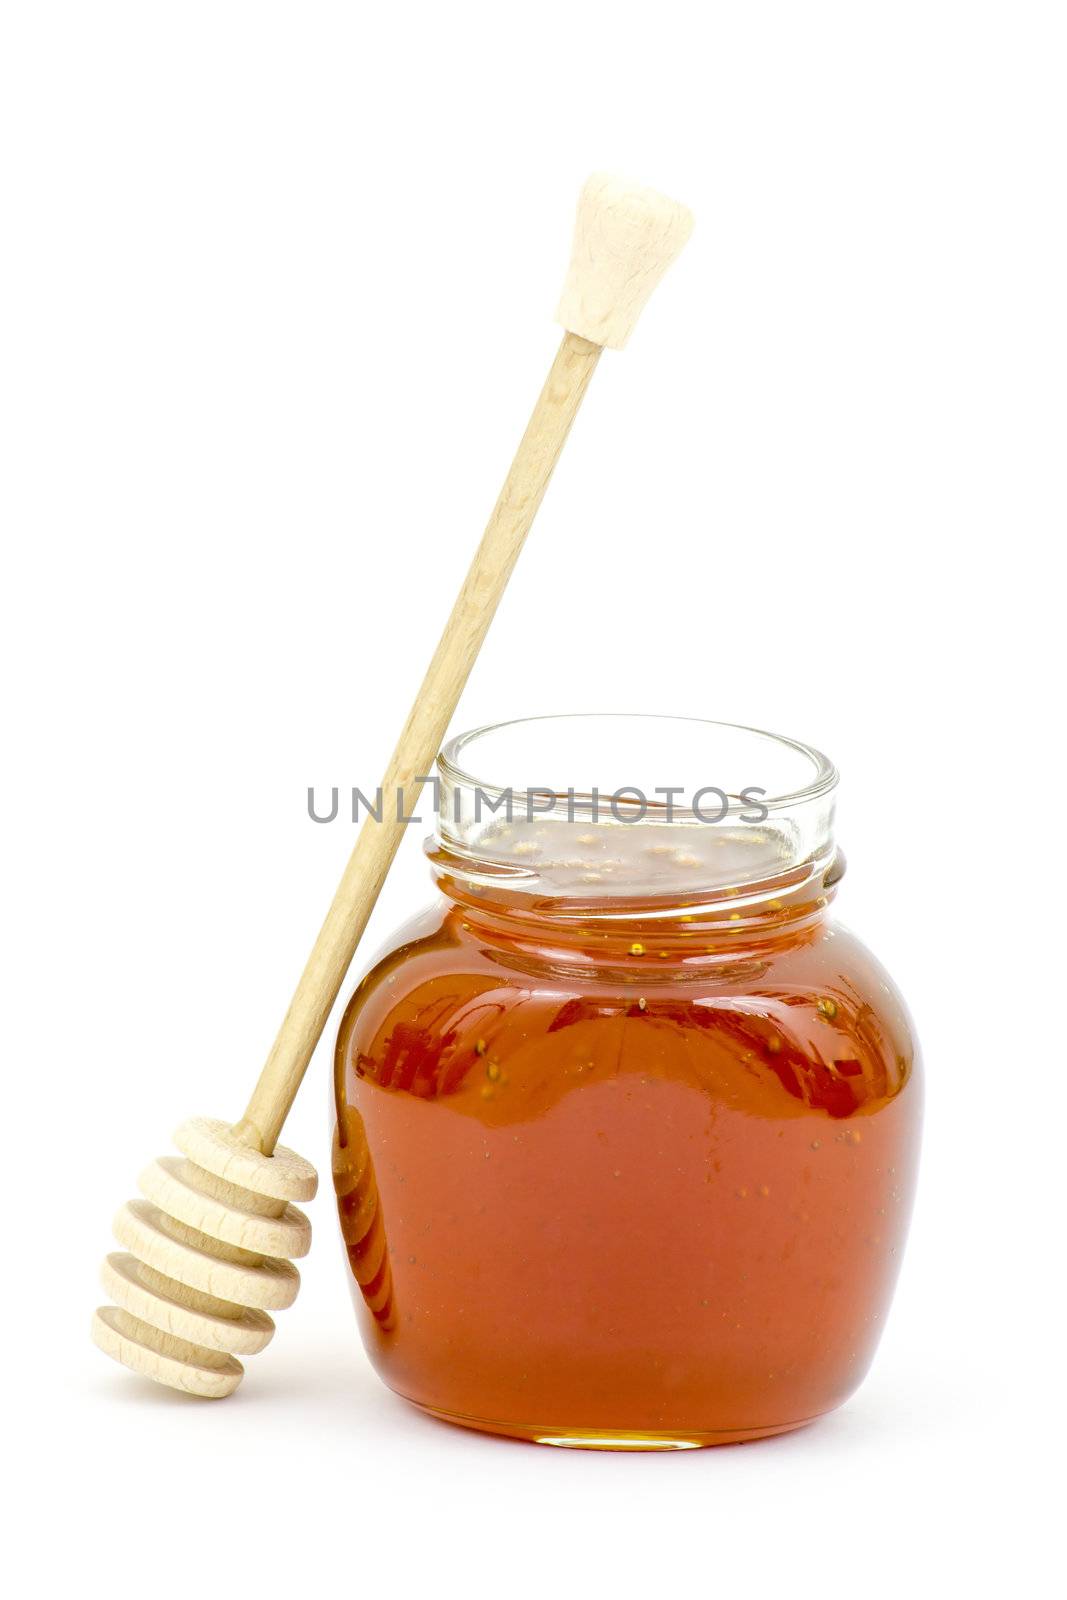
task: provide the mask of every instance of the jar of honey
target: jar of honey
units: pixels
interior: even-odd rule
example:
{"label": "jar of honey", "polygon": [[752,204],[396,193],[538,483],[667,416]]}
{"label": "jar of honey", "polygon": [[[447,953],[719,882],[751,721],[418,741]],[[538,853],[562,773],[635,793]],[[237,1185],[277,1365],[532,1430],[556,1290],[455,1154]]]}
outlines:
{"label": "jar of honey", "polygon": [[863,1379],[885,1321],[908,1225],[919,1144],[921,1093],[918,1051],[903,1000],[875,957],[829,914],[844,867],[832,833],[837,772],[816,749],[754,730],[680,718],[572,716],[496,725],[453,740],[439,758],[437,828],[428,848],[438,902],[399,930],[350,998],[336,1043],[334,1173],[341,1227],[363,1338],[380,1376],[411,1403],[457,1424],[544,1443],[614,1449],[682,1448],[749,1439],[794,1429],[842,1403]]}

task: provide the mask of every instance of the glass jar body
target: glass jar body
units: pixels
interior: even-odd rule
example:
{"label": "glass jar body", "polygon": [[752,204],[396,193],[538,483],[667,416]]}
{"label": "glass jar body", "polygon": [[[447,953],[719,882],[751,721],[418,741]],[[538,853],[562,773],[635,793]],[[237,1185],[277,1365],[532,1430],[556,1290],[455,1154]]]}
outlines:
{"label": "glass jar body", "polygon": [[829,919],[825,897],[785,923],[748,917],[743,932],[683,915],[621,925],[565,925],[523,911],[448,897],[398,933],[351,998],[336,1047],[334,1169],[340,1218],[363,1337],[376,1370],[393,1389],[423,1409],[457,1423],[543,1442],[622,1448],[682,1447],[751,1438],[792,1429],[841,1404],[863,1378],[883,1327],[907,1230],[918,1152],[921,1094],[917,1052],[906,1010],[889,977],[857,939]]}

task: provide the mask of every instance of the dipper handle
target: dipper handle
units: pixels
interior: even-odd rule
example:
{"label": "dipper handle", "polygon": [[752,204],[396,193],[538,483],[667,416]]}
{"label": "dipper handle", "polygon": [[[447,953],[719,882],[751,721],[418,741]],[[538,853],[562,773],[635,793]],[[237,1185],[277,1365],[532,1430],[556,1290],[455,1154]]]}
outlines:
{"label": "dipper handle", "polygon": [[340,884],[236,1134],[266,1155],[273,1149],[404,832],[394,799],[399,792],[410,802],[429,774],[457,703],[544,494],[603,347],[621,348],[654,287],[692,230],[690,212],[661,194],[599,175],[587,181],[579,201],[572,260],[558,316],[567,329],[469,571],[383,779],[384,819],[366,818]]}
{"label": "dipper handle", "polygon": [[508,581],[600,355],[600,347],[572,333],[565,334],[470,569],[436,649],[382,781],[383,820],[367,816],[280,1029],[236,1133],[265,1154],[272,1152],[404,833],[399,798],[405,816],[432,768],[455,708]]}

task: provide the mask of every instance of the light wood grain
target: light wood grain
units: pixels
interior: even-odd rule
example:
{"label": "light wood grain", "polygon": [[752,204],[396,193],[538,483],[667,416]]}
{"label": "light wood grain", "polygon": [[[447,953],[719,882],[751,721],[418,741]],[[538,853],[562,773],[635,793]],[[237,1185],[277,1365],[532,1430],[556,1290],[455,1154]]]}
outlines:
{"label": "light wood grain", "polygon": [[219,1309],[220,1303],[202,1295],[192,1300],[190,1290],[181,1298],[167,1290],[163,1275],[150,1273],[132,1254],[116,1252],[106,1258],[100,1279],[112,1300],[137,1320],[195,1345],[238,1355],[259,1353],[270,1341],[276,1325],[266,1312],[229,1305],[229,1315]]}
{"label": "light wood grain", "polygon": [[175,1132],[174,1141],[180,1151],[196,1165],[220,1179],[255,1195],[278,1201],[309,1201],[317,1193],[318,1177],[311,1164],[289,1149],[279,1146],[268,1156],[252,1148],[227,1123],[214,1119],[200,1117],[187,1120]]}
{"label": "light wood grain", "polygon": [[236,1389],[243,1375],[242,1364],[229,1354],[202,1347],[143,1323],[121,1307],[100,1307],[93,1316],[92,1337],[99,1348],[124,1365],[155,1381],[201,1398],[217,1399],[226,1397]]}
{"label": "light wood grain", "polygon": [[243,1377],[243,1366],[235,1357],[257,1353],[269,1343],[275,1328],[268,1311],[286,1308],[295,1299],[300,1279],[289,1258],[305,1254],[310,1245],[310,1223],[290,1198],[311,1199],[318,1181],[312,1166],[281,1146],[269,1157],[250,1149],[225,1123],[197,1117],[179,1127],[174,1140],[182,1154],[158,1157],[140,1176],[141,1198],[126,1203],[116,1216],[113,1232],[125,1250],[106,1259],[101,1278],[115,1305],[97,1310],[91,1335],[104,1352],[143,1375],[201,1398],[221,1398],[233,1392]]}
{"label": "light wood grain", "polygon": [[656,192],[605,174],[596,174],[586,182],[579,199],[571,261],[556,319],[568,329],[605,348],[622,349],[652,292],[691,234],[694,219],[686,207]]}

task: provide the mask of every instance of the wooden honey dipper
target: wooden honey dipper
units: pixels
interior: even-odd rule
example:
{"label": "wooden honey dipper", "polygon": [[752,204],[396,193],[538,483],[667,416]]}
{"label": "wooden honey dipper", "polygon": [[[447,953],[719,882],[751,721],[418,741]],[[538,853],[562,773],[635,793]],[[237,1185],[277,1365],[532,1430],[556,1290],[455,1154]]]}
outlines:
{"label": "wooden honey dipper", "polygon": [[142,1195],[120,1209],[113,1230],[124,1251],[106,1258],[103,1283],[116,1304],[99,1308],[93,1318],[93,1339],[107,1354],[148,1377],[198,1396],[220,1399],[234,1391],[244,1374],[238,1357],[263,1349],[275,1330],[269,1313],[292,1304],[300,1282],[292,1260],[310,1249],[310,1224],[295,1203],[313,1198],[318,1181],[312,1165],[276,1143],[404,832],[400,809],[392,815],[392,795],[414,796],[429,772],[603,349],[622,348],[656,284],[688,238],[693,221],[686,208],[654,192],[600,174],[587,181],[579,200],[572,258],[557,316],[566,331],[482,539],[381,784],[387,800],[381,823],[368,816],[242,1120],[232,1126],[205,1118],[185,1122],[174,1137],[180,1155],[159,1157],[138,1180]]}

